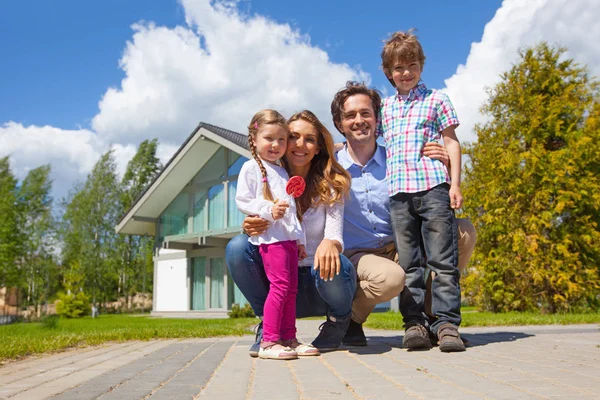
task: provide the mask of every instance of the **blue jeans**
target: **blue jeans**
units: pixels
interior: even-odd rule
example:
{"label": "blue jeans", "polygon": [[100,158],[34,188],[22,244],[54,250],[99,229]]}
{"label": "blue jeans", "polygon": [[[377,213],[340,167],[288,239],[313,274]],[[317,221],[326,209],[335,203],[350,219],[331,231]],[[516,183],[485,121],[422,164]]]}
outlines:
{"label": "blue jeans", "polygon": [[[334,276],[333,281],[326,281],[320,278],[319,271],[309,267],[300,267],[298,277],[298,292],[296,302],[296,313],[298,318],[313,316],[323,316],[328,314],[337,318],[343,318],[350,314],[357,283],[356,271],[353,265],[344,255],[340,254],[341,266],[339,275]],[[226,247],[225,256],[229,271],[234,281],[250,304],[257,316],[262,317],[264,305],[269,291],[269,282],[265,274],[263,263],[257,247],[249,243],[247,235],[242,234],[232,238]]]}
{"label": "blue jeans", "polygon": [[431,325],[432,332],[436,333],[440,325],[447,322],[459,326],[461,322],[460,306],[461,298],[459,282],[460,274],[457,267],[458,257],[458,235],[454,212],[450,205],[449,184],[441,184],[427,191],[415,193],[399,193],[390,198],[390,210],[399,258],[399,263],[406,273],[406,285],[400,296],[400,310],[403,315],[405,324],[417,323],[426,325],[426,316],[424,312],[424,300],[425,296],[424,277],[425,266],[421,261],[426,258],[427,267],[436,274],[432,282],[432,313],[436,318]]}

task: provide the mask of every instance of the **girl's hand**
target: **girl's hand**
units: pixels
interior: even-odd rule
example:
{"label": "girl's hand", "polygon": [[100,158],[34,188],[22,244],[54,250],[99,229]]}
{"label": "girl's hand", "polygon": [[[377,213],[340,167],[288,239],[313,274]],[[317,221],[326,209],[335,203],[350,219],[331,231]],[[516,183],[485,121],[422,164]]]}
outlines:
{"label": "girl's hand", "polygon": [[255,236],[261,234],[266,231],[270,224],[269,221],[266,220],[257,216],[247,216],[244,220],[242,226],[244,232],[249,236]]}
{"label": "girl's hand", "polygon": [[462,205],[463,201],[463,197],[459,186],[457,185],[451,185],[449,192],[451,208],[455,209],[459,209]]}
{"label": "girl's hand", "polygon": [[340,245],[337,241],[333,241],[329,239],[323,239],[315,253],[314,270],[319,269],[320,278],[324,280],[333,280],[334,276],[339,274],[341,266],[340,263]]}
{"label": "girl's hand", "polygon": [[282,200],[276,200],[274,205],[272,206],[271,213],[275,221],[276,220],[281,219],[285,214],[286,210],[289,208],[289,204],[286,201]]}
{"label": "girl's hand", "polygon": [[439,160],[443,162],[449,168],[449,161],[450,161],[448,153],[444,146],[436,142],[429,142],[424,145],[422,150],[422,154],[430,158]]}
{"label": "girl's hand", "polygon": [[298,259],[301,260],[305,259],[307,256],[306,250],[304,245],[298,245]]}

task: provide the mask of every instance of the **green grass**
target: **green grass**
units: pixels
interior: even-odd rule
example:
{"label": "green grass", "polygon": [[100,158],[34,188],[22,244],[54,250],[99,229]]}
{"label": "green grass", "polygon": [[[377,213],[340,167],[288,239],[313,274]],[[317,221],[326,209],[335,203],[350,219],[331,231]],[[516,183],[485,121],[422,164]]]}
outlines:
{"label": "green grass", "polygon": [[[488,312],[479,312],[473,307],[462,307],[462,327],[475,326],[508,326],[531,325],[551,325],[558,324],[562,325],[575,324],[587,324],[600,323],[600,313],[547,314],[524,312],[494,313]],[[403,324],[401,314],[392,312],[386,312],[382,313],[374,313],[370,315],[365,325],[370,328],[392,330],[403,330]]]}
{"label": "green grass", "polygon": [[152,318],[144,316],[124,315],[104,315],[94,319],[87,317],[79,319],[60,319],[54,328],[50,324],[36,323],[19,323],[0,327],[0,362],[29,355],[56,351],[68,348],[102,344],[108,342],[119,342],[131,340],[147,340],[163,338],[202,338],[235,335],[243,335],[251,333],[250,325],[257,323],[255,319],[246,318],[234,319],[188,319]]}

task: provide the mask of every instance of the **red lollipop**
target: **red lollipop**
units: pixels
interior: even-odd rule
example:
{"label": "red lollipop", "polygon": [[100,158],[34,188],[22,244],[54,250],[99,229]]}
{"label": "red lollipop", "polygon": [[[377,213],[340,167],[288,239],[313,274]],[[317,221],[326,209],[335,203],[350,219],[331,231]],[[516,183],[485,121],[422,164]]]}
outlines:
{"label": "red lollipop", "polygon": [[296,198],[301,196],[305,190],[306,184],[304,180],[301,176],[294,176],[290,178],[286,186],[286,193]]}

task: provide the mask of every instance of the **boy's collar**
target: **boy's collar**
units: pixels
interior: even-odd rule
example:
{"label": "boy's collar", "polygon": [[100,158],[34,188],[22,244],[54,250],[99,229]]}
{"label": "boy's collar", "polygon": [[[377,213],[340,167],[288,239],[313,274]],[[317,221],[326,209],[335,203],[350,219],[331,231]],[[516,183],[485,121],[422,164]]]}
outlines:
{"label": "boy's collar", "polygon": [[[425,84],[421,81],[412,89],[411,89],[408,95],[408,100],[411,101],[415,99],[423,97],[427,91],[427,88]],[[402,100],[401,94],[397,93],[398,100]]]}

